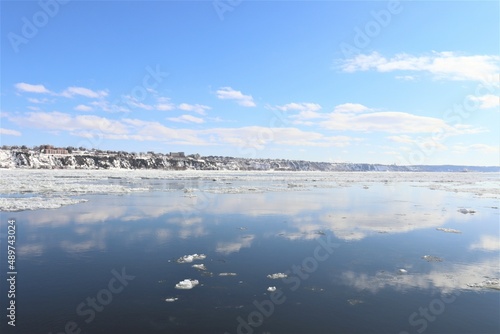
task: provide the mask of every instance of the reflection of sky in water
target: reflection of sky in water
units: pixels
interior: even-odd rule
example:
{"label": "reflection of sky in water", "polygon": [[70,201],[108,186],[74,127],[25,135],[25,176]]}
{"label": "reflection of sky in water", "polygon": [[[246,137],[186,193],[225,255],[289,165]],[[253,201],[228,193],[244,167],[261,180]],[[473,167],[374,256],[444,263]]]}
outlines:
{"label": "reflection of sky in water", "polygon": [[[396,333],[418,329],[407,324],[409,315],[441,295],[462,292],[457,299],[429,328],[429,332],[498,332],[499,291],[468,287],[499,276],[499,226],[498,199],[479,198],[472,193],[457,193],[391,182],[353,183],[335,187],[310,187],[303,191],[246,192],[234,194],[211,193],[210,181],[169,182],[164,191],[129,194],[119,196],[91,195],[88,202],[53,210],[10,213],[18,222],[19,303],[27,320],[20,320],[19,333],[42,328],[44,333],[62,331],[66,321],[76,320],[87,333],[116,332],[145,333],[168,332],[190,333],[236,331],[238,315],[244,318],[255,309],[252,301],[265,299],[267,287],[273,285],[284,290],[288,300],[254,332],[285,333],[351,332]],[[91,324],[85,324],[75,312],[76,305],[106,286],[112,271],[123,267],[136,278]],[[270,281],[265,275],[289,270],[311,256],[320,239],[330,238],[340,245],[294,292],[282,280]],[[179,256],[194,253],[207,253],[207,259],[195,263],[204,263],[214,277],[204,276],[187,264],[174,263]],[[199,279],[201,285],[191,290],[181,291],[174,289],[174,285],[185,278]],[[443,262],[428,262],[421,258],[425,255],[440,257]],[[456,210],[463,207],[476,209],[476,214],[462,214]],[[455,229],[463,233],[447,233],[435,229],[439,227]],[[220,272],[236,272],[236,277],[219,277]],[[230,186],[243,186],[244,181],[232,180]],[[173,303],[165,303],[167,296],[180,298]],[[265,181],[248,184],[249,188],[262,186]],[[467,324],[452,321],[457,318],[469,319]],[[398,269],[406,269],[408,274],[398,275]]]}

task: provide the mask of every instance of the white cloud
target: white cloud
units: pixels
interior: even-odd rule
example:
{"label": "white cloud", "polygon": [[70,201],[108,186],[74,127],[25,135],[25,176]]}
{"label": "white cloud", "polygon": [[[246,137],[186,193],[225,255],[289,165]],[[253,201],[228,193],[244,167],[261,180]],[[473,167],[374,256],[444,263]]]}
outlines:
{"label": "white cloud", "polygon": [[17,136],[21,136],[21,132],[14,130],[10,129],[0,128],[0,135],[6,135]]}
{"label": "white cloud", "polygon": [[234,242],[219,242],[216,247],[216,251],[217,253],[221,253],[225,255],[228,255],[232,253],[239,252],[242,248],[246,248],[250,247],[255,237],[254,235],[247,235],[246,237]]}
{"label": "white cloud", "polygon": [[83,96],[89,98],[99,98],[107,96],[109,94],[105,91],[94,91],[90,89],[82,87],[69,87],[63,91],[60,95],[66,97],[71,98],[77,95]]}
{"label": "white cloud", "polygon": [[365,114],[360,114],[342,113],[334,112],[330,114],[328,119],[320,122],[321,126],[330,130],[347,131],[373,132],[376,131],[391,133],[432,133],[442,131],[450,132],[455,130],[451,126],[447,125],[443,120],[436,118],[421,116],[400,112],[386,111],[388,112],[376,112]]}
{"label": "white cloud", "polygon": [[163,97],[159,97],[161,98],[158,98],[157,104],[155,108],[160,111],[168,111],[176,109],[174,104],[170,102],[170,98]]}
{"label": "white cloud", "polygon": [[459,80],[486,81],[490,81],[493,76],[497,82],[500,71],[500,56],[494,55],[481,55],[465,56],[452,52],[432,52],[431,54],[423,56],[415,56],[403,53],[398,54],[391,58],[386,58],[375,51],[370,54],[361,54],[349,59],[342,61],[340,68],[346,72],[353,72],[374,70],[380,72],[407,71],[431,73],[436,79]]}
{"label": "white cloud", "polygon": [[293,127],[283,128],[273,128],[257,126],[247,126],[249,127],[231,128],[219,128],[206,130],[206,134],[213,140],[218,143],[223,143],[246,148],[263,149],[268,145],[312,146],[319,147],[330,147],[334,146],[339,147],[346,146],[356,139],[351,137],[343,136],[331,136],[329,137],[317,132],[304,131]]}
{"label": "white cloud", "polygon": [[370,110],[369,108],[361,104],[351,103],[345,103],[335,107],[334,112],[350,112],[354,113],[367,111]]}
{"label": "white cloud", "polygon": [[500,104],[500,96],[491,94],[490,94],[479,96],[469,95],[467,98],[472,101],[477,102],[478,102],[478,106],[480,109],[484,109],[497,108],[497,110],[499,110]]}
{"label": "white cloud", "polygon": [[189,111],[197,113],[201,115],[205,115],[207,110],[209,110],[212,108],[211,107],[204,105],[196,104],[192,105],[192,104],[183,103],[178,106],[178,109],[185,111]]}
{"label": "white cloud", "polygon": [[282,111],[294,111],[311,112],[315,112],[321,109],[321,105],[314,103],[289,103],[282,106],[276,106],[275,108]]}
{"label": "white cloud", "polygon": [[129,112],[130,110],[126,107],[122,105],[114,103],[110,103],[109,101],[102,99],[104,100],[93,101],[89,104],[103,111],[110,112]]}
{"label": "white cloud", "polygon": [[499,146],[483,144],[472,144],[468,145],[455,145],[452,147],[453,151],[457,153],[462,154],[470,152],[478,152],[486,154],[496,154],[500,153],[500,149]]}
{"label": "white cloud", "polygon": [[43,104],[51,102],[49,99],[45,98],[40,99],[36,98],[28,98],[28,101],[32,103],[39,104]]}
{"label": "white cloud", "polygon": [[11,117],[11,121],[24,126],[29,126],[35,128],[39,128],[47,130],[59,130],[71,132],[79,130],[90,130],[100,134],[123,134],[127,132],[126,127],[119,121],[91,115],[85,115],[73,116],[69,114],[58,112],[28,112],[24,117]]}
{"label": "white cloud", "polygon": [[390,139],[392,141],[399,143],[411,144],[415,142],[414,141],[410,136],[406,135],[397,135],[395,136],[389,136],[388,139]]}
{"label": "white cloud", "polygon": [[74,110],[78,111],[89,112],[87,111],[91,111],[94,109],[91,107],[86,105],[80,104],[81,105],[77,105],[74,109]]}
{"label": "white cloud", "polygon": [[176,122],[189,123],[195,123],[199,124],[204,123],[204,120],[201,118],[190,115],[181,115],[181,116],[174,118],[168,118],[168,120]]}
{"label": "white cloud", "polygon": [[396,80],[397,79],[405,81],[414,81],[416,78],[414,76],[408,75],[403,75],[401,76],[396,76]]}
{"label": "white cloud", "polygon": [[151,105],[146,104],[140,101],[136,98],[132,96],[128,95],[124,95],[122,101],[125,103],[130,107],[132,108],[136,108],[146,110],[151,110],[155,109],[155,107]]}
{"label": "white cloud", "polygon": [[499,251],[500,249],[500,239],[498,236],[488,235],[483,235],[478,242],[471,245],[469,249],[476,249],[488,251]]}
{"label": "white cloud", "polygon": [[246,107],[255,107],[256,105],[254,101],[253,102],[253,97],[249,95],[244,95],[241,91],[237,91],[230,87],[222,87],[215,93],[217,94],[217,98],[221,99],[225,99],[234,100],[240,105]]}
{"label": "white cloud", "polygon": [[52,92],[46,88],[45,87],[45,86],[40,84],[34,85],[26,83],[16,83],[15,86],[17,90],[24,92],[32,93],[49,94]]}
{"label": "white cloud", "polygon": [[[409,113],[393,111],[379,111],[375,112],[372,108],[367,107],[361,104],[351,103],[345,103],[335,107],[332,113],[320,113],[309,111],[303,111],[296,115],[291,115],[292,123],[311,126],[318,126],[329,130],[338,131],[377,132],[383,132],[395,134],[426,133],[439,133],[443,138],[450,135],[483,133],[485,129],[475,128],[469,125],[459,124],[452,126],[448,125],[444,120],[438,118],[414,115]],[[391,136],[390,140],[407,143],[425,140],[420,137],[414,140],[409,137],[397,136]]]}

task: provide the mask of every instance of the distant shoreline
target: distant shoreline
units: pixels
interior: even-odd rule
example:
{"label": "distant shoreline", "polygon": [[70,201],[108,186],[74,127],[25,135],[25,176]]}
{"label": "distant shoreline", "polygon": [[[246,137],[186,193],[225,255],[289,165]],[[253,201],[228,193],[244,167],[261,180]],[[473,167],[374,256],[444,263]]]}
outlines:
{"label": "distant shoreline", "polygon": [[338,171],[359,172],[457,172],[500,172],[500,166],[474,166],[452,165],[412,165],[408,166],[360,163],[347,163],[315,162],[298,160],[276,159],[259,159],[213,156],[205,156],[194,155],[152,153],[140,154],[124,152],[114,152],[98,151],[48,154],[27,149],[15,149],[7,150],[1,149],[0,154],[0,168],[13,169],[48,169],[117,170],[164,170],[237,171],[317,171],[334,172]]}

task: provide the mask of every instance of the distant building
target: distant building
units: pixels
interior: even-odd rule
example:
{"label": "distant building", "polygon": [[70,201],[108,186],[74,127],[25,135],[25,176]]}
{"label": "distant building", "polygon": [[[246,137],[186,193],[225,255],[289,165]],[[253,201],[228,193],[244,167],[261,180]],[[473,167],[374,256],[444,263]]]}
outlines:
{"label": "distant building", "polygon": [[46,148],[41,151],[46,154],[68,154],[68,150],[61,148]]}
{"label": "distant building", "polygon": [[185,156],[184,152],[170,152],[170,157],[175,158],[184,158]]}

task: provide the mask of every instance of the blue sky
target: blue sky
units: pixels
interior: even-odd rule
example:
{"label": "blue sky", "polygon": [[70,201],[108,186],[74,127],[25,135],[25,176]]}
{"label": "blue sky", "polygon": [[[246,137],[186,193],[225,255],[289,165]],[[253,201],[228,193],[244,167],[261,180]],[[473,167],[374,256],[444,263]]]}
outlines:
{"label": "blue sky", "polygon": [[1,1],[1,145],[32,145],[46,144],[129,151],[183,152],[251,158],[283,158],[314,161],[425,164],[500,165],[500,98],[499,5],[498,1],[368,1],[128,1]]}

